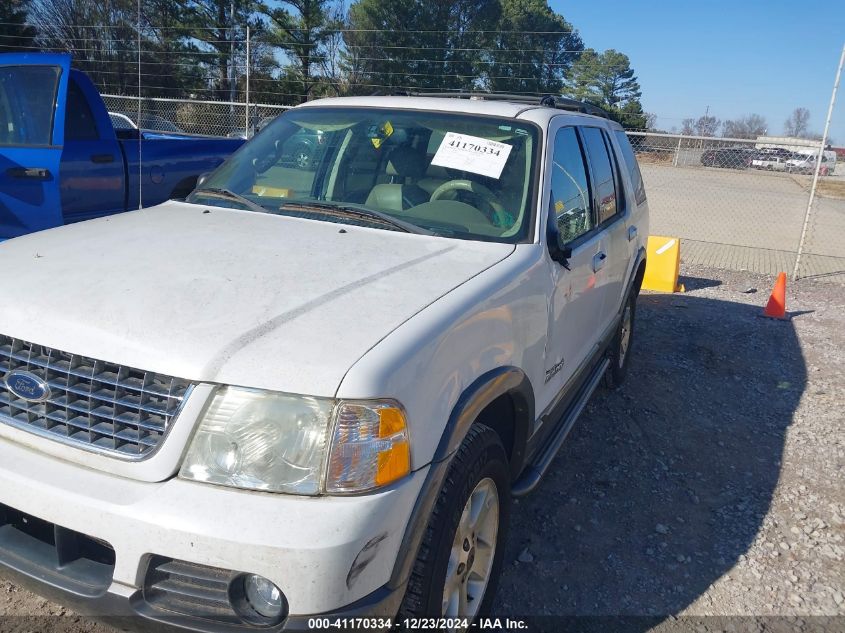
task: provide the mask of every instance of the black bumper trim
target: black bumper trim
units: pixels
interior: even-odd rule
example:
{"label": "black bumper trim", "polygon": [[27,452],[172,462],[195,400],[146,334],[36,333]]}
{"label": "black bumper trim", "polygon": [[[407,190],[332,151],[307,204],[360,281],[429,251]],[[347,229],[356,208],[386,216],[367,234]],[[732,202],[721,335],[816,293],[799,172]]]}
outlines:
{"label": "black bumper trim", "polygon": [[230,625],[177,615],[169,617],[164,613],[154,610],[144,602],[141,591],[137,591],[128,598],[109,592],[93,598],[78,594],[45,580],[33,577],[0,563],[0,575],[14,584],[73,609],[78,614],[104,621],[114,627],[152,633],[191,631],[197,633],[263,633],[313,631],[308,622],[314,619],[345,619],[359,617],[393,618],[397,613],[405,592],[405,585],[392,589],[386,585],[349,605],[325,613],[306,615],[290,615],[279,625],[272,627]]}

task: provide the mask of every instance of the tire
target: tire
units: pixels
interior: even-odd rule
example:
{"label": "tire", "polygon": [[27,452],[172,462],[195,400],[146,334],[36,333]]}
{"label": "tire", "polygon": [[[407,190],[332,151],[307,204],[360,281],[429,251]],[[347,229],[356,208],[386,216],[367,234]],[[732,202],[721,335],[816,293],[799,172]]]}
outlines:
{"label": "tire", "polygon": [[[508,528],[511,503],[509,466],[506,454],[498,434],[486,425],[474,424],[453,458],[426,529],[409,581],[398,619],[425,617],[467,617],[471,621],[489,614],[495,594],[501,568]],[[480,505],[488,510],[477,515],[478,524],[465,524],[466,520]],[[461,592],[467,597],[463,613],[459,605]],[[458,536],[459,527],[465,537],[462,543]],[[487,570],[486,579],[480,580],[483,569]],[[447,587],[447,576],[452,581]]]}
{"label": "tire", "polygon": [[633,290],[626,299],[621,319],[615,335],[610,345],[608,356],[610,364],[604,376],[604,386],[610,389],[615,389],[622,385],[626,379],[634,337],[634,330],[637,293]]}

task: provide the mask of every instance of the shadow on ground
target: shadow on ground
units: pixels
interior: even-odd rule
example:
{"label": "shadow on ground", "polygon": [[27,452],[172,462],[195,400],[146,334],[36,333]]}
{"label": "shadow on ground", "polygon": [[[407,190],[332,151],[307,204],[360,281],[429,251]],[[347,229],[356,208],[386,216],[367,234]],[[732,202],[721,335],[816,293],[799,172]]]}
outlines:
{"label": "shadow on ground", "polygon": [[[639,297],[635,349],[627,384],[619,391],[597,391],[540,488],[516,505],[495,611],[501,618],[550,615],[578,617],[579,630],[644,630],[691,605],[748,550],[769,507],[779,475],[785,434],[806,383],[806,371],[792,323],[759,318],[760,307],[690,296],[649,294]],[[560,630],[561,619],[539,617],[531,629]],[[590,617],[636,616],[620,626],[594,619],[597,628],[588,626]]]}
{"label": "shadow on ground", "polygon": [[684,286],[685,290],[689,292],[695,290],[712,287],[716,287],[722,285],[722,281],[707,278],[684,276],[683,275],[678,278],[678,283]]}

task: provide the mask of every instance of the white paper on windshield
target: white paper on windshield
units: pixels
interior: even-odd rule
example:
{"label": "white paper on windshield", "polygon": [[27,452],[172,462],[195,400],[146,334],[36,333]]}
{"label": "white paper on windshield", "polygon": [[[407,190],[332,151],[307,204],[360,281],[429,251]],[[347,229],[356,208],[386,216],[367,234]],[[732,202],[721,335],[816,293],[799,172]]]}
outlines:
{"label": "white paper on windshield", "polygon": [[509,156],[512,146],[507,144],[479,137],[451,132],[447,132],[432,161],[432,165],[466,171],[492,178],[499,179]]}

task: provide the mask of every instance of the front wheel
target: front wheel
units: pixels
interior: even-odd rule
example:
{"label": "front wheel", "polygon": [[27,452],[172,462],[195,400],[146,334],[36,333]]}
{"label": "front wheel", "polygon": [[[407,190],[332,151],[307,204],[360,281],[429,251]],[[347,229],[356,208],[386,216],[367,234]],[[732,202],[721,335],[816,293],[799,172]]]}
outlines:
{"label": "front wheel", "polygon": [[465,618],[469,624],[489,612],[494,598],[502,563],[511,503],[509,467],[504,449],[497,433],[485,425],[475,424],[470,430],[453,459],[428,524],[400,611],[399,619],[425,617]]}
{"label": "front wheel", "polygon": [[637,294],[633,289],[626,299],[619,325],[616,333],[611,343],[608,356],[610,363],[604,377],[605,386],[609,388],[616,388],[623,383],[627,375],[632,343],[636,309]]}

